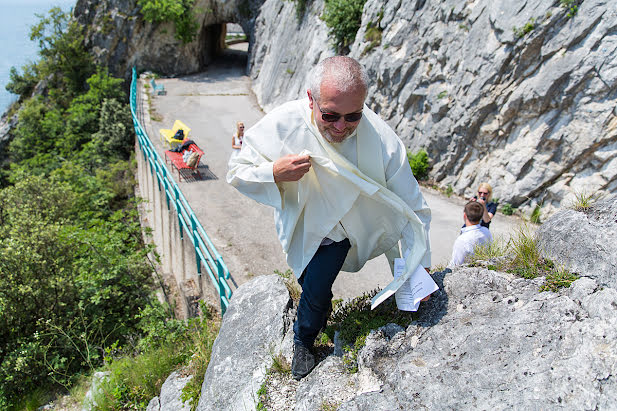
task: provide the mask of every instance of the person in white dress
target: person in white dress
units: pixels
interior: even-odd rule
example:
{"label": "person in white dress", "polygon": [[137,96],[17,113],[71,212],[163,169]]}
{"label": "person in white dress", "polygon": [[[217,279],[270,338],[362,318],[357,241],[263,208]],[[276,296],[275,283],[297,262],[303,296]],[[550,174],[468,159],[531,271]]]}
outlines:
{"label": "person in white dress", "polygon": [[233,134],[232,139],[232,153],[231,158],[235,157],[239,154],[242,147],[242,145],[244,134],[244,127],[245,127],[243,122],[237,122],[237,130],[235,134]]}

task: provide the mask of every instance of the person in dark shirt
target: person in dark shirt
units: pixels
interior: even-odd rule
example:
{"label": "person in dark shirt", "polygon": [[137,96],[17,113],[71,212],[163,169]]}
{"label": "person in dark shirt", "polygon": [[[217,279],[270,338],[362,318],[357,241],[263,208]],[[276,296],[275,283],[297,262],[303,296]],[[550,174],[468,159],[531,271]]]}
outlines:
{"label": "person in dark shirt", "polygon": [[477,193],[470,201],[476,201],[484,205],[484,213],[480,224],[488,229],[492,219],[496,212],[497,208],[497,203],[491,202],[492,192],[492,187],[487,183],[481,183],[478,188]]}

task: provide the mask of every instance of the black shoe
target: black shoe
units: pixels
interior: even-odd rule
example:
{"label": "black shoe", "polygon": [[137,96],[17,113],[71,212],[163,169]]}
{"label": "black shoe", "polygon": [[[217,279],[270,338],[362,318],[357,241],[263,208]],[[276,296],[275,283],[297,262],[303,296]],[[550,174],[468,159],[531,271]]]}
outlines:
{"label": "black shoe", "polygon": [[292,374],[294,379],[299,380],[303,378],[311,372],[315,365],[315,360],[313,355],[308,348],[305,347],[298,344],[294,344],[294,354],[292,362]]}

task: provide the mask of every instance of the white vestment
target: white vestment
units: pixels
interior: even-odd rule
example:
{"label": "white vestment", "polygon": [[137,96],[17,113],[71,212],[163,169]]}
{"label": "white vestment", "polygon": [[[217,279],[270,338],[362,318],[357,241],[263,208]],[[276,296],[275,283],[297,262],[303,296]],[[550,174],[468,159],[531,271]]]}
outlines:
{"label": "white vestment", "polygon": [[[325,237],[342,229],[352,245],[341,270],[354,272],[360,270],[367,261],[388,251],[389,261],[394,257],[392,250],[398,250],[398,241],[402,239],[403,250],[411,249],[405,274],[385,288],[389,291],[379,302],[394,292],[421,263],[425,268],[430,266],[429,226],[430,222],[430,211],[411,172],[403,143],[389,126],[366,106],[355,134],[357,155],[342,155],[335,146],[321,136],[313,120],[308,99],[289,102],[276,108],[245,133],[242,152],[230,160],[227,181],[245,195],[261,203],[274,207],[276,229],[289,265],[298,279]],[[275,183],[273,175],[273,161],[288,154],[308,154],[311,158],[311,169],[299,181]],[[349,157],[357,157],[357,166]]]}

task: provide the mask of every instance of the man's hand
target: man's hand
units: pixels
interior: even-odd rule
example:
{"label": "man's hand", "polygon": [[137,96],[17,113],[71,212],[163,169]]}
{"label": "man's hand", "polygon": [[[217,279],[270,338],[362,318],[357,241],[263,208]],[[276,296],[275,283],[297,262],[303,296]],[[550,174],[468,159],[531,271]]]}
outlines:
{"label": "man's hand", "polygon": [[292,154],[281,157],[273,163],[273,173],[275,182],[293,181],[297,181],[303,177],[309,170],[311,166],[310,160],[310,156],[306,155],[297,155]]}

